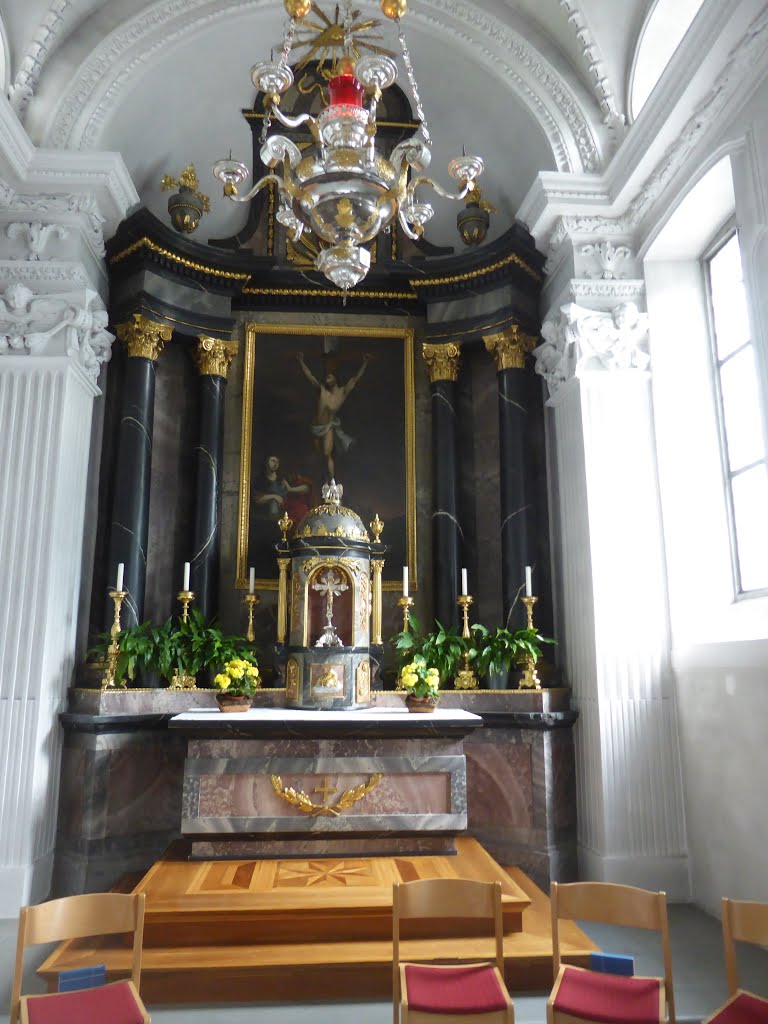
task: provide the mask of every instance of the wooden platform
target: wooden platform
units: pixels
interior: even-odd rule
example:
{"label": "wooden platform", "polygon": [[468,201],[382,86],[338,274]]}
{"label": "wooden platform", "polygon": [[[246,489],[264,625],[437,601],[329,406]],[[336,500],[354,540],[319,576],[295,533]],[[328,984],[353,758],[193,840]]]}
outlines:
{"label": "wooden platform", "polygon": [[[197,1003],[340,1000],[391,997],[391,892],[393,882],[433,877],[457,877],[502,881],[505,927],[505,966],[508,985],[512,990],[548,990],[552,981],[549,900],[518,868],[502,869],[474,839],[459,839],[457,857],[414,857],[247,861],[190,862],[169,851],[135,887],[147,895],[141,994],[147,1003]],[[411,960],[460,959],[490,955],[490,940],[471,931],[466,920],[440,921],[440,937],[427,939],[418,929],[404,944],[404,955]],[[82,940],[61,944],[38,971],[54,989],[59,971],[104,962],[111,977],[129,969],[129,950],[115,940]],[[584,963],[595,946],[574,924],[564,926],[563,954],[568,963]]]}

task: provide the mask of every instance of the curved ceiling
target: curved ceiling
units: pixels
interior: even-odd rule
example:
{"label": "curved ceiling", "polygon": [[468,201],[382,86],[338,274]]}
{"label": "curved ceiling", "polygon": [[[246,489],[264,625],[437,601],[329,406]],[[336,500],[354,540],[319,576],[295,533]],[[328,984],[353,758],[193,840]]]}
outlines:
{"label": "curved ceiling", "polygon": [[[4,0],[4,17],[10,55],[10,96],[34,143],[73,149],[115,149],[123,154],[144,203],[162,215],[166,204],[158,184],[164,173],[178,174],[191,160],[196,164],[203,191],[217,191],[209,170],[213,161],[230,150],[250,163],[250,133],[239,112],[255,100],[248,69],[280,44],[284,21],[282,3],[266,0]],[[621,137],[619,124],[627,109],[626,85],[633,52],[650,0],[455,0],[412,0],[404,25],[434,141],[432,171],[444,182],[448,160],[463,146],[485,157],[484,194],[499,210],[492,223],[498,232],[507,227],[539,170],[600,171]],[[243,213],[212,195],[213,209],[200,231],[210,237],[222,237],[239,226]],[[430,238],[438,243],[455,242],[454,208],[431,228]],[[382,19],[389,47],[397,47],[394,26]],[[362,11],[376,18],[378,4]]]}

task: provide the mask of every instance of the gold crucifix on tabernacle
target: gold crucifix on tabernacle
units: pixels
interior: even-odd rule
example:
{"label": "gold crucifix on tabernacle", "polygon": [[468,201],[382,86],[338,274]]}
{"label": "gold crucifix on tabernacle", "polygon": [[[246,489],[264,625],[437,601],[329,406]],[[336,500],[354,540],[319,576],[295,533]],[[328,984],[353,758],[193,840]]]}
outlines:
{"label": "gold crucifix on tabernacle", "polygon": [[336,792],[335,788],[331,786],[328,775],[323,778],[323,785],[314,789],[312,792],[322,794],[324,804],[327,803],[329,795]]}

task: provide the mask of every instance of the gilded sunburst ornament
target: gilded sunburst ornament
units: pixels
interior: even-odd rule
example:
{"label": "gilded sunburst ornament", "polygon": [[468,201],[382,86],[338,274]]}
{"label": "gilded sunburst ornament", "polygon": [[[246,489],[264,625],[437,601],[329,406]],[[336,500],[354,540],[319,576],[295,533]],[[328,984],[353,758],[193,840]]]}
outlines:
{"label": "gilded sunburst ornament", "polygon": [[[328,77],[332,74],[336,62],[343,52],[344,42],[344,23],[341,17],[339,5],[335,7],[333,20],[314,2],[312,12],[297,27],[293,49],[297,51],[306,48],[306,53],[295,66],[297,71],[304,70],[312,60],[318,62],[318,73]],[[383,37],[378,30],[382,22],[372,18],[361,20],[361,12],[353,9],[351,28],[352,41],[351,55],[355,60],[364,52],[373,53],[393,57],[394,53],[378,44]],[[330,68],[324,69],[325,63],[330,63]]]}

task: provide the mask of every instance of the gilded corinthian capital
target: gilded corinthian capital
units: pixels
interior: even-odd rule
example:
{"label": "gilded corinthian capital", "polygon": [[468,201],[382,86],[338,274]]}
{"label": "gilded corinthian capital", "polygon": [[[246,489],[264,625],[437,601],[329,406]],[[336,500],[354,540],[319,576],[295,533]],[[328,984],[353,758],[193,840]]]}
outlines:
{"label": "gilded corinthian capital", "polygon": [[512,325],[503,331],[483,336],[486,349],[495,357],[497,371],[512,369],[523,369],[525,365],[525,359],[527,354],[533,351],[537,343],[536,339],[523,333],[517,325]]}
{"label": "gilded corinthian capital", "polygon": [[449,381],[456,382],[458,378],[460,361],[460,346],[453,342],[442,344],[423,343],[422,348],[422,354],[425,361],[428,375],[431,383],[439,381]]}
{"label": "gilded corinthian capital", "polygon": [[200,375],[220,376],[226,379],[232,362],[238,350],[238,343],[205,336],[199,336],[193,357]]}
{"label": "gilded corinthian capital", "polygon": [[161,353],[165,343],[171,340],[173,328],[167,325],[157,323],[140,314],[133,314],[129,321],[116,326],[117,336],[125,345],[129,357],[136,357],[145,358],[155,361]]}

